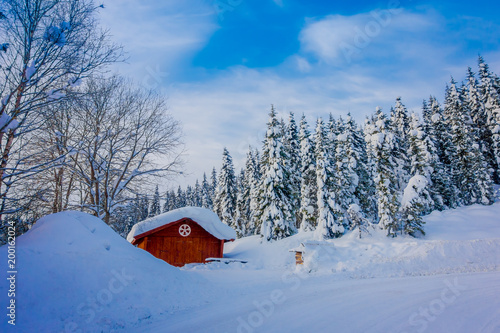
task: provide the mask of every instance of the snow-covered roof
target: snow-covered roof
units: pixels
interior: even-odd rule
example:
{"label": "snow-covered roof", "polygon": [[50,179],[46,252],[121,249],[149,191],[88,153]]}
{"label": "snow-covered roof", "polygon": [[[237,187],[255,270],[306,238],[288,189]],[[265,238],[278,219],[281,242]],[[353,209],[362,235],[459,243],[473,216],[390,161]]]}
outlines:
{"label": "snow-covered roof", "polygon": [[135,237],[157,228],[180,220],[184,218],[188,218],[199,224],[202,228],[215,237],[222,240],[232,240],[236,239],[236,232],[230,227],[222,222],[216,214],[208,209],[197,207],[183,207],[153,217],[145,220],[134,225],[127,237],[128,242],[133,242]]}

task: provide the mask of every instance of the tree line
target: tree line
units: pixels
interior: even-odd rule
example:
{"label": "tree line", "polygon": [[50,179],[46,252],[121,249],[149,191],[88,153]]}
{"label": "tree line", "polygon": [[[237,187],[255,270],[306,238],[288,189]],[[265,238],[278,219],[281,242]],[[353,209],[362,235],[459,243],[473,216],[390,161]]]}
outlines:
{"label": "tree line", "polygon": [[500,78],[492,72],[480,56],[478,74],[468,68],[466,80],[459,85],[452,79],[446,88],[443,106],[432,96],[423,102],[421,113],[410,113],[399,97],[387,115],[378,107],[360,127],[351,116],[316,120],[315,128],[312,132],[303,114],[298,125],[292,112],[286,120],[279,119],[273,106],[270,112],[262,150],[250,148],[247,155],[245,166],[239,173],[235,173],[230,153],[224,148],[221,170],[213,171],[209,180],[204,173],[202,182],[164,194],[164,211],[186,206],[199,206],[213,209],[225,223],[233,227],[240,237],[257,234],[268,240],[282,239],[300,231],[314,231],[318,237],[325,239],[339,237],[352,230],[366,230],[366,224],[375,224],[393,238],[399,234],[417,235],[425,233],[422,217],[434,211],[474,204],[490,205],[494,200],[493,185],[500,182]]}

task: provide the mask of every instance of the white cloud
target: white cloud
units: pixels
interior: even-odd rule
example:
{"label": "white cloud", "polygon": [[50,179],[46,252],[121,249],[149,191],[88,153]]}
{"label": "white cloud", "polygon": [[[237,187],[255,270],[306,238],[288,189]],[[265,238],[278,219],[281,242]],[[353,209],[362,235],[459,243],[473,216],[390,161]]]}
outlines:
{"label": "white cloud", "polygon": [[339,15],[332,15],[322,20],[308,24],[304,30],[303,29],[300,35],[300,39],[303,49],[308,52],[315,54],[318,58],[328,62],[342,57],[341,43],[352,40],[354,36],[354,29],[362,22],[360,16],[347,17]]}
{"label": "white cloud", "polygon": [[[154,79],[163,79],[181,63],[195,54],[195,52],[203,48],[217,28],[215,10],[207,1],[198,0],[184,1],[151,2],[136,0],[125,0],[115,1],[107,0],[105,4],[105,9],[101,10],[101,22],[103,26],[109,29],[114,41],[123,45],[129,57],[128,61],[129,65],[118,67],[122,73],[136,77],[144,78],[146,82],[154,83]],[[161,73],[151,80],[152,72],[159,72]]]}
{"label": "white cloud", "polygon": [[306,58],[299,56],[295,56],[294,58],[296,62],[297,68],[300,72],[305,73],[310,72],[312,68],[311,64],[310,64]]}
{"label": "white cloud", "polygon": [[428,97],[429,93],[439,94],[444,86],[444,82],[427,80],[410,75],[402,81],[394,81],[366,73],[362,68],[348,71],[338,71],[292,78],[280,76],[273,70],[255,70],[244,67],[237,67],[217,74],[210,81],[170,86],[168,91],[170,112],[183,123],[187,152],[187,177],[178,181],[183,185],[193,184],[196,178],[201,179],[203,172],[209,173],[213,166],[220,167],[221,156],[223,147],[227,147],[233,158],[237,171],[243,166],[248,144],[260,149],[265,131],[270,105],[274,103],[280,116],[287,118],[290,111],[294,112],[297,121],[303,112],[308,118],[312,130],[316,117],[327,117],[330,112],[336,116],[346,116],[349,111],[360,122],[380,104],[387,112],[394,103],[396,97],[401,95],[405,104],[416,111],[420,109],[422,99]]}
{"label": "white cloud", "polygon": [[[319,20],[311,20],[301,32],[299,37],[303,51],[312,54],[318,59],[328,64],[336,65],[350,63],[355,59],[363,58],[375,54],[392,52],[399,45],[406,45],[408,36],[414,42],[412,37],[417,33],[421,33],[435,27],[437,16],[431,12],[422,14],[409,12],[402,9],[375,10],[368,13],[357,14],[352,16],[331,15]],[[398,53],[405,53],[406,47],[398,49]]]}

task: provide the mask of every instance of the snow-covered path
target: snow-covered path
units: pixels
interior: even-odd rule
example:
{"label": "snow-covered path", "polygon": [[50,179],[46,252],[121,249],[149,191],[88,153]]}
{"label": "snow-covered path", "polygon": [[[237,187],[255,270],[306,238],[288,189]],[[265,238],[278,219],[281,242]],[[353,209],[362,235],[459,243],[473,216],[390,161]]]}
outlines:
{"label": "snow-covered path", "polygon": [[[405,332],[500,332],[500,272],[393,278],[346,280],[335,281],[331,276],[305,276],[289,273],[280,277],[266,275],[258,282],[254,281],[240,295],[237,286],[232,286],[227,292],[234,295],[225,295],[204,306],[167,315],[151,324],[137,329],[141,332]],[[211,279],[227,280],[232,274],[217,273],[212,275]],[[260,279],[257,274],[246,279]]]}

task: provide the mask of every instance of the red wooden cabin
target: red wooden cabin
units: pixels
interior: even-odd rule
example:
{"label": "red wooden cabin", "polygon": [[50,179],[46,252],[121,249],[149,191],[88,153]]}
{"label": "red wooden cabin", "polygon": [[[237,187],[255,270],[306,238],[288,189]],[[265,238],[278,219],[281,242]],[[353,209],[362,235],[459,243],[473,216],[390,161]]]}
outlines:
{"label": "red wooden cabin", "polygon": [[134,245],[149,252],[156,257],[163,260],[172,265],[181,267],[189,263],[205,263],[207,258],[223,258],[224,242],[235,240],[235,235],[234,230],[222,223],[214,213],[202,208],[186,207],[159,215],[151,219],[136,224],[129,235],[128,239]]}

